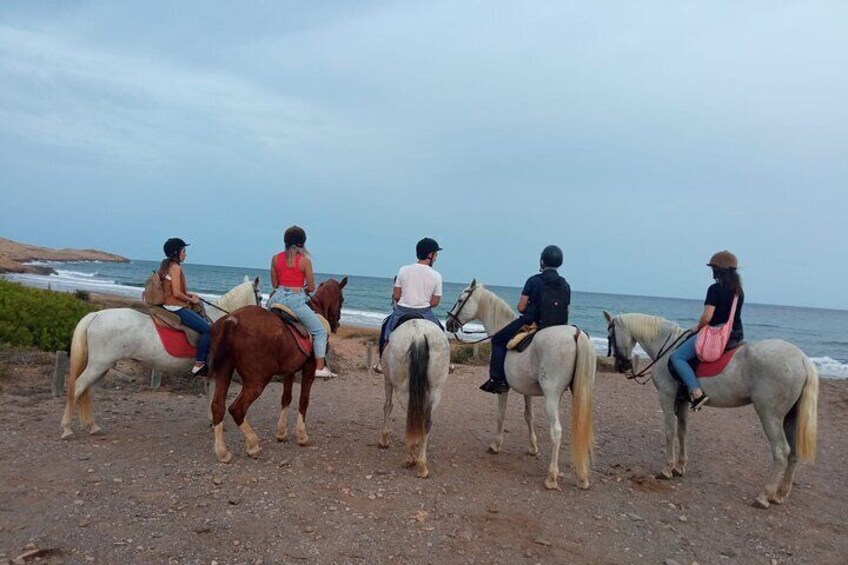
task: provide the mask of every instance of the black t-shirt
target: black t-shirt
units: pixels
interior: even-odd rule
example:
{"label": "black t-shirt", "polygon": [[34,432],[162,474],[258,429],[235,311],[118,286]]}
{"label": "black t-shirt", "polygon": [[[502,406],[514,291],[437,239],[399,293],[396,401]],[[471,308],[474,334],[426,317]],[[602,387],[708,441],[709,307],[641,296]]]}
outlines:
{"label": "black t-shirt", "polygon": [[[704,304],[714,306],[715,310],[711,319],[708,325],[717,326],[726,323],[729,318],[734,294],[732,289],[719,283],[715,283],[708,288]],[[744,294],[740,294],[737,303],[730,339],[733,342],[738,342],[743,340],[742,308],[744,301]]]}
{"label": "black t-shirt", "polygon": [[566,288],[568,297],[567,304],[570,304],[570,287],[565,279],[558,274],[557,270],[553,269],[546,269],[541,272],[528,278],[521,293],[529,297],[528,305],[522,316],[529,318],[533,321],[538,321],[538,306],[540,302],[543,289],[546,283],[550,282],[556,279],[560,279]]}

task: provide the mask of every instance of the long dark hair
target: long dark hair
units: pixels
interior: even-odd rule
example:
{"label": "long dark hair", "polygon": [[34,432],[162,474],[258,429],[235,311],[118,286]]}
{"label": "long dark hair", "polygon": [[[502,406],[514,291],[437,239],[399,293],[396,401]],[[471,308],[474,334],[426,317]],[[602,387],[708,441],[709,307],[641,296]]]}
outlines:
{"label": "long dark hair", "polygon": [[177,256],[175,257],[168,257],[164,258],[160,264],[158,272],[160,276],[164,278],[167,274],[170,269],[171,265],[175,263],[180,265],[179,257]]}
{"label": "long dark hair", "polygon": [[713,267],[713,278],[721,285],[731,288],[735,294],[742,296],[744,295],[741,278],[736,269],[722,269],[717,267]]}

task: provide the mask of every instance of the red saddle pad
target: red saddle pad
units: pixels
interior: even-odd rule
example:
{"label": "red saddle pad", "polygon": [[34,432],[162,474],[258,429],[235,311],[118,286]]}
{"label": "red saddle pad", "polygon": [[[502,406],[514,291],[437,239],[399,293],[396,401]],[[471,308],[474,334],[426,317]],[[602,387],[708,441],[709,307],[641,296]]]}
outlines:
{"label": "red saddle pad", "polygon": [[698,378],[703,378],[716,376],[722,372],[735,354],[742,347],[737,347],[725,352],[720,358],[712,362],[706,362],[700,361],[697,366],[695,371]]}
{"label": "red saddle pad", "polygon": [[173,329],[154,320],[154,325],[159,335],[161,341],[166,351],[171,355],[175,357],[186,358],[196,358],[196,348],[191,345],[188,341],[185,333],[181,331]]}

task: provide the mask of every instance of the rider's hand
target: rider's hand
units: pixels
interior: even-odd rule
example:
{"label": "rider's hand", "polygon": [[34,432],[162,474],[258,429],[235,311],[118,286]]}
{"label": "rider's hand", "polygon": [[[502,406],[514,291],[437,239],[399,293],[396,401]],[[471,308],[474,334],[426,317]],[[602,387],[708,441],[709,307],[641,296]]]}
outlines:
{"label": "rider's hand", "polygon": [[198,298],[197,295],[191,294],[193,295],[189,295],[190,301],[193,304],[199,304],[200,302],[199,296]]}

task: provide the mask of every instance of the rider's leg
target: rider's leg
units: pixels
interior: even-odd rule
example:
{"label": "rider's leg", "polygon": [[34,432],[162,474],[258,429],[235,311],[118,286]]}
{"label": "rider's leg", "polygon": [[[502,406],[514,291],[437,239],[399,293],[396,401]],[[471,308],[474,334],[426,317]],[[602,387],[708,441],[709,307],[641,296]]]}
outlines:
{"label": "rider's leg", "polygon": [[325,359],[327,344],[327,333],[323,325],[318,317],[312,309],[307,305],[304,293],[297,293],[288,299],[285,303],[297,316],[302,324],[308,329],[313,338],[313,348],[316,360],[316,376],[323,377],[335,376],[325,367]]}
{"label": "rider's leg", "polygon": [[504,365],[507,351],[506,347],[508,343],[526,323],[526,319],[518,318],[500,330],[493,336],[491,341],[492,347],[490,359],[489,376],[489,380],[480,387],[484,391],[498,393],[508,391],[508,386],[506,383],[506,378]]}
{"label": "rider's leg", "polygon": [[196,356],[196,367],[202,367],[206,362],[209,347],[210,337],[210,324],[198,314],[187,308],[182,308],[175,313],[180,317],[182,324],[199,333],[199,338]]}
{"label": "rider's leg", "polygon": [[678,374],[681,378],[688,389],[693,400],[700,400],[704,394],[698,383],[695,373],[688,361],[697,357],[695,350],[695,346],[697,335],[694,335],[682,343],[679,348],[670,355],[671,362]]}

